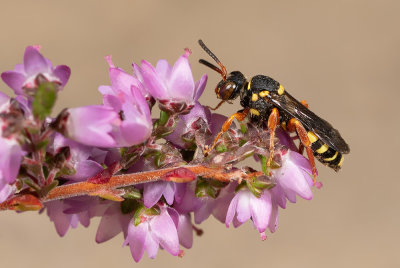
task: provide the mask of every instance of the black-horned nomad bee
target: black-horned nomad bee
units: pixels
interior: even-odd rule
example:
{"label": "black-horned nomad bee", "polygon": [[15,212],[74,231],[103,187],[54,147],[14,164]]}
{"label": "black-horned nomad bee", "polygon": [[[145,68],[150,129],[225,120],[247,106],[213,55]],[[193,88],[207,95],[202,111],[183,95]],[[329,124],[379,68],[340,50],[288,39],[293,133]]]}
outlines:
{"label": "black-horned nomad bee", "polygon": [[308,105],[304,102],[300,102],[290,95],[280,83],[270,77],[263,75],[256,75],[247,80],[243,74],[239,71],[233,71],[228,74],[226,68],[215,55],[206,46],[200,39],[199,41],[200,45],[216,62],[220,66],[218,67],[203,59],[199,60],[199,62],[219,73],[222,77],[215,90],[217,97],[222,100],[215,109],[224,103],[235,99],[240,95],[240,104],[244,109],[237,112],[227,119],[214,141],[212,145],[206,148],[204,153],[207,154],[215,147],[221,135],[228,130],[234,119],[242,122],[249,114],[253,122],[260,124],[266,124],[270,132],[270,155],[266,166],[270,166],[274,153],[274,141],[276,128],[280,125],[285,131],[297,133],[300,140],[300,153],[305,148],[311,165],[315,184],[317,173],[315,165],[314,156],[322,163],[337,171],[340,169],[343,161],[343,154],[350,153],[350,148],[341,136],[338,130],[332,127],[332,125],[308,109]]}

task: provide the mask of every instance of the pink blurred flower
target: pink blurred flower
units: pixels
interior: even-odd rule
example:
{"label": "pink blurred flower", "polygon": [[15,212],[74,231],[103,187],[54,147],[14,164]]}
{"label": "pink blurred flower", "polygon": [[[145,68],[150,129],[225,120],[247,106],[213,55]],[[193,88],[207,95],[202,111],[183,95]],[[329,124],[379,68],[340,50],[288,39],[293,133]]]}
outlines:
{"label": "pink blurred flower", "polygon": [[24,95],[25,93],[23,89],[26,88],[31,89],[37,87],[35,80],[38,74],[42,74],[48,81],[56,83],[60,85],[59,89],[62,89],[68,81],[71,72],[69,67],[65,65],[60,65],[53,68],[52,63],[39,52],[39,46],[28,46],[25,51],[23,60],[23,64],[16,65],[14,71],[7,71],[2,73],[1,76],[3,80],[9,87],[13,89],[16,95]]}

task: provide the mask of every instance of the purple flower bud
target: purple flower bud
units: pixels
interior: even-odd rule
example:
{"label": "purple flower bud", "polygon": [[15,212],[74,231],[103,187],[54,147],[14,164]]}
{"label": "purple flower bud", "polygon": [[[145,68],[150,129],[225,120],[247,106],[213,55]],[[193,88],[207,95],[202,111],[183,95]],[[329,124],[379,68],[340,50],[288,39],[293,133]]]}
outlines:
{"label": "purple flower bud", "polygon": [[28,46],[25,51],[23,62],[23,64],[16,65],[14,71],[7,71],[2,73],[1,76],[3,80],[9,87],[13,89],[16,95],[25,95],[23,88],[32,89],[37,87],[35,79],[36,79],[37,75],[42,74],[48,81],[56,83],[60,85],[59,89],[62,89],[68,81],[71,72],[69,67],[64,65],[60,65],[53,68],[51,63],[48,59],[44,58],[40,52],[38,46]]}
{"label": "purple flower bud", "polygon": [[165,106],[174,106],[174,110],[182,104],[183,111],[187,107],[192,107],[199,98],[204,90],[207,80],[207,76],[205,73],[200,80],[195,83],[193,77],[188,59],[188,58],[191,53],[189,49],[185,49],[185,53],[177,60],[172,68],[166,60],[159,60],[155,68],[148,62],[144,60],[141,63],[141,67],[133,63],[133,69],[136,76],[143,84],[149,93],[155,98],[159,100]]}
{"label": "purple flower bud", "polygon": [[171,210],[163,207],[159,215],[143,215],[140,222],[136,227],[133,221],[129,224],[128,231],[124,244],[130,246],[131,253],[133,258],[137,263],[141,258],[146,250],[148,255],[151,258],[155,258],[160,246],[172,255],[176,256],[180,253],[178,233],[177,228],[178,222],[175,223],[169,212]]}
{"label": "purple flower bud", "polygon": [[89,106],[67,109],[68,114],[66,123],[63,134],[69,138],[89,146],[108,147],[113,147],[118,146],[112,134],[113,126],[118,125],[120,121],[116,112],[112,108],[99,105],[92,105],[94,106]]}

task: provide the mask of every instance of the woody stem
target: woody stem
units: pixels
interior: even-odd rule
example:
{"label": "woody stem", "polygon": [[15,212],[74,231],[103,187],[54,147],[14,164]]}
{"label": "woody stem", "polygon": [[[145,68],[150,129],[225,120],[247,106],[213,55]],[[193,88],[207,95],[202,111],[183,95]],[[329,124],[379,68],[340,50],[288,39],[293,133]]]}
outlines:
{"label": "woody stem", "polygon": [[[127,174],[118,175],[111,177],[109,181],[105,183],[98,184],[87,182],[82,182],[60,186],[57,187],[50,191],[47,196],[40,200],[46,202],[79,196],[88,195],[101,191],[111,191],[119,188],[148,182],[159,181],[166,174],[177,168],[165,168],[165,169]],[[201,176],[204,178],[214,179],[219,181],[228,182],[232,180],[239,179],[237,180],[247,179],[254,176],[259,176],[263,174],[262,172],[247,174],[243,170],[235,169],[227,170],[222,167],[208,167],[200,165],[196,165],[194,166],[185,166],[183,167],[193,172],[197,176]],[[175,181],[172,178],[171,181]]]}

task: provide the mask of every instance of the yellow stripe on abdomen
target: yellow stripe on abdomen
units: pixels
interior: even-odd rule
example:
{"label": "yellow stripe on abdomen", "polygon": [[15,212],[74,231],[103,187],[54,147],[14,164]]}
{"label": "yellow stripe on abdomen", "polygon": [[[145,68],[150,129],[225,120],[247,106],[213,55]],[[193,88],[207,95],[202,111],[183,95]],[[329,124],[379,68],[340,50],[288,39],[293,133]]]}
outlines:
{"label": "yellow stripe on abdomen", "polygon": [[307,135],[311,143],[315,143],[318,139],[318,138],[313,132],[309,131],[308,131]]}
{"label": "yellow stripe on abdomen", "polygon": [[336,152],[332,157],[328,158],[324,158],[324,162],[325,161],[329,162],[332,161],[337,157],[338,153],[337,150]]}

